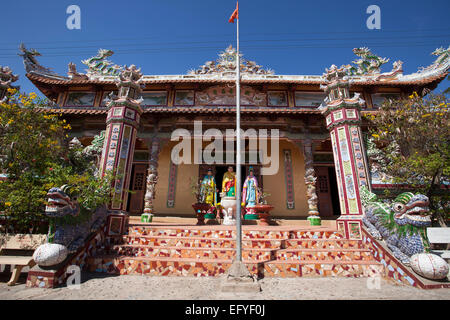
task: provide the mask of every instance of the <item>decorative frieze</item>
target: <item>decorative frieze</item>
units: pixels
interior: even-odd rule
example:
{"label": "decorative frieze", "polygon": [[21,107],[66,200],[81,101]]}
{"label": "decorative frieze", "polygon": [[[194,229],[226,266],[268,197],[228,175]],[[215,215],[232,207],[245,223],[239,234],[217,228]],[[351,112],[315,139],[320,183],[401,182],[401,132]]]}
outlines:
{"label": "decorative frieze", "polygon": [[176,189],[177,169],[177,165],[172,161],[170,162],[169,173],[168,189],[167,202],[167,207],[172,209],[175,205],[175,193]]}
{"label": "decorative frieze", "polygon": [[295,207],[295,201],[293,181],[292,161],[291,150],[287,149],[286,149],[284,151],[283,149],[284,159],[285,174],[286,192],[286,203],[287,209],[294,209]]}

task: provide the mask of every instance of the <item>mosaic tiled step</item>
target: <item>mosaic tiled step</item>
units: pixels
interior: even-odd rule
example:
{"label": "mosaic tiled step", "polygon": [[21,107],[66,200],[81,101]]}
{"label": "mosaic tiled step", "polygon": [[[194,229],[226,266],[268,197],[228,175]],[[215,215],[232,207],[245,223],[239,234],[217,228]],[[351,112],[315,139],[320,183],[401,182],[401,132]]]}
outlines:
{"label": "mosaic tiled step", "polygon": [[[318,261],[307,260],[296,263],[289,261],[281,261],[267,262],[263,264],[258,264],[258,277],[265,277],[319,277],[323,276],[327,277],[331,276],[336,277],[368,277],[377,274],[381,274],[383,270],[383,266],[375,261],[342,261],[328,260]],[[256,272],[251,269],[252,274]],[[254,267],[250,264],[249,268]]]}
{"label": "mosaic tiled step", "polygon": [[309,249],[299,248],[297,249],[284,249],[276,250],[275,255],[275,260],[289,260],[312,261],[316,260],[320,261],[322,260],[345,261],[372,261],[375,259],[369,249]]}
{"label": "mosaic tiled step", "polygon": [[[123,236],[124,244],[132,245],[145,245],[167,247],[165,246],[174,247],[190,247],[213,248],[234,248],[236,243],[234,238],[215,238],[195,237],[159,236],[129,236]],[[247,238],[242,240],[242,248],[268,248],[277,249],[281,248],[282,244],[285,239],[249,239]]]}
{"label": "mosaic tiled step", "polygon": [[358,240],[338,239],[332,239],[334,240],[328,239],[286,239],[283,243],[284,248],[290,248],[297,249],[295,248],[314,249],[363,249],[365,248],[362,242]]}
{"label": "mosaic tiled step", "polygon": [[[236,238],[236,232],[234,227],[218,226],[215,228],[211,228],[199,226],[179,227],[159,226],[140,224],[133,224],[129,226],[128,234],[136,236],[168,236],[189,237],[226,238]],[[253,229],[248,227],[243,229],[242,238],[259,239],[285,239],[289,238],[294,239],[342,239],[343,235],[335,231],[324,228],[316,230],[300,230],[294,229],[276,230],[260,227]]]}
{"label": "mosaic tiled step", "polygon": [[[182,247],[137,245],[116,245],[108,251],[108,253],[132,257],[167,257],[190,258],[227,259],[234,259],[236,252],[235,248],[219,248],[197,247]],[[248,259],[262,261],[273,260],[278,249],[263,249],[243,248],[242,253],[243,259]]]}
{"label": "mosaic tiled step", "polygon": [[[362,260],[369,261],[374,260],[370,250],[366,249],[272,249],[265,249],[243,248],[242,255],[244,259],[263,261],[274,260],[322,260],[349,261],[354,260],[358,261]],[[134,257],[167,257],[190,258],[230,259],[235,258],[235,248],[229,248],[188,247],[182,247],[138,245],[115,245],[106,253]]]}
{"label": "mosaic tiled step", "polygon": [[[110,256],[104,256],[89,259],[89,267],[90,271],[104,272],[116,274],[142,274],[158,276],[219,276],[225,273],[233,261],[229,259],[201,259],[179,258],[161,258]],[[383,266],[379,263],[375,261],[350,261],[346,262],[330,260],[322,261],[304,261],[300,262],[286,261],[272,261],[260,262],[252,260],[244,260],[251,273],[261,277],[333,276],[356,277],[364,277],[372,275],[383,271]]]}

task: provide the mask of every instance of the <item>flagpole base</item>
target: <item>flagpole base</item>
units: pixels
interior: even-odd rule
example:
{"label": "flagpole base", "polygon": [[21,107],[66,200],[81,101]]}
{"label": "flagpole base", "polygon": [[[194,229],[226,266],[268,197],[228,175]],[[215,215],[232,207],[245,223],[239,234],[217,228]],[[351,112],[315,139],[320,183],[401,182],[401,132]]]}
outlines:
{"label": "flagpole base", "polygon": [[229,269],[226,277],[223,281],[221,285],[221,292],[231,293],[254,292],[260,292],[261,290],[260,285],[256,279],[256,277],[251,274],[248,269],[242,261],[235,260]]}

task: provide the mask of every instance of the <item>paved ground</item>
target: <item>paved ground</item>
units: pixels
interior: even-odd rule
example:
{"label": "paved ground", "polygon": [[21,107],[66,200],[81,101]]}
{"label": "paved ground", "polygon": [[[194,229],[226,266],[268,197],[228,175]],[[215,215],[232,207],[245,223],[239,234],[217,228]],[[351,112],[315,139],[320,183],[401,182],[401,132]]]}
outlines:
{"label": "paved ground", "polygon": [[133,275],[127,276],[111,276],[95,273],[83,273],[80,289],[71,290],[67,287],[52,289],[25,288],[25,279],[21,278],[20,283],[13,287],[6,286],[7,277],[0,277],[0,299],[14,300],[19,299],[85,299],[89,300],[104,299],[152,299],[171,300],[186,299],[190,300],[209,299],[219,300],[226,299],[250,299],[277,300],[306,299],[312,300],[319,299],[373,299],[402,300],[411,299],[450,300],[450,289],[423,290],[401,285],[397,285],[381,279],[380,289],[368,289],[367,278],[267,278],[260,281],[262,291],[258,293],[236,295],[221,293],[220,289],[222,278],[208,278],[154,277]]}

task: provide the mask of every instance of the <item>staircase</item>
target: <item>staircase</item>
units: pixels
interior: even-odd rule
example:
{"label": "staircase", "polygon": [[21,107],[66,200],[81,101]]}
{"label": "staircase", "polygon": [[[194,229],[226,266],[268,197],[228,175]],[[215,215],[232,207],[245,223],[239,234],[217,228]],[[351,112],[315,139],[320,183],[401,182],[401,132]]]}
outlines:
{"label": "staircase", "polygon": [[[230,266],[235,255],[235,227],[223,226],[185,226],[181,225],[133,223],[129,225],[128,235],[111,238],[108,244],[88,260],[89,271],[105,272],[119,274],[140,274],[170,276],[218,276],[224,274]],[[355,277],[366,276],[383,271],[383,266],[375,260],[368,248],[364,247],[362,241],[345,239],[340,233],[329,228],[321,227],[272,226],[266,227],[244,225],[242,239],[242,257],[250,272],[260,277],[339,276]]]}

